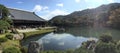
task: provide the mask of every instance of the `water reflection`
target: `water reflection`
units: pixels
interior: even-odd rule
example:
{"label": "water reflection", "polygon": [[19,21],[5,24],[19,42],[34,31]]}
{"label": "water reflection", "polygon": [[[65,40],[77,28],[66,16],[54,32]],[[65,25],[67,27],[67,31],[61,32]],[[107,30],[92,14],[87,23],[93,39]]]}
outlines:
{"label": "water reflection", "polygon": [[99,38],[99,36],[104,34],[105,33],[113,35],[112,36],[115,40],[119,40],[120,36],[120,30],[116,29],[108,28],[100,28],[86,27],[76,27],[72,28],[67,28],[66,33],[69,33],[75,36],[79,36],[88,37],[94,37]]}
{"label": "water reflection", "polygon": [[32,41],[38,41],[38,42],[43,44],[44,48],[44,50],[61,50],[72,49],[79,48],[80,47],[82,42],[92,39],[97,40],[97,38],[100,38],[98,37],[104,33],[107,33],[112,35],[115,40],[119,40],[120,36],[120,30],[113,29],[107,28],[93,28],[81,27],[83,28],[77,27],[73,27],[75,28],[68,28],[67,27],[66,32],[62,33],[57,34],[59,33],[54,33],[44,34],[39,36],[31,37],[22,41],[22,45],[24,46],[28,46],[29,42]]}
{"label": "water reflection", "polygon": [[[66,33],[58,34],[50,33],[46,35],[37,41],[40,43],[41,39],[44,46],[44,49],[47,50],[61,50],[72,49],[79,48],[81,46],[82,42],[84,42],[90,39],[90,38],[86,38],[81,36],[76,37],[71,34]],[[92,38],[93,39],[98,40],[96,38]]]}

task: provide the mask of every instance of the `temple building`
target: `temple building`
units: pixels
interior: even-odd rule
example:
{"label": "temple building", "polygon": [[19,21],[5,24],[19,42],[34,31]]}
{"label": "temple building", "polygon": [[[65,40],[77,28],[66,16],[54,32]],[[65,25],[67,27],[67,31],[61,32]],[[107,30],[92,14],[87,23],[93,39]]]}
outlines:
{"label": "temple building", "polygon": [[10,17],[9,15],[10,19],[14,20],[13,21],[13,25],[16,27],[24,27],[22,26],[27,27],[33,27],[44,26],[46,22],[47,21],[43,19],[37,15],[33,12],[26,11],[17,9],[8,8],[8,9],[10,13]]}

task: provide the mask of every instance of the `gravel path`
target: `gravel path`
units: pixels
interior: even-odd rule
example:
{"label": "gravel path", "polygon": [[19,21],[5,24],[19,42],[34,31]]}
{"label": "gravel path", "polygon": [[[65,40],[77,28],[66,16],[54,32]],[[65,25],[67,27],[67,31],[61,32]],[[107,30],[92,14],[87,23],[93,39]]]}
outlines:
{"label": "gravel path", "polygon": [[37,31],[39,31],[35,29],[35,28],[33,29],[17,29],[17,31],[22,33],[25,32]]}

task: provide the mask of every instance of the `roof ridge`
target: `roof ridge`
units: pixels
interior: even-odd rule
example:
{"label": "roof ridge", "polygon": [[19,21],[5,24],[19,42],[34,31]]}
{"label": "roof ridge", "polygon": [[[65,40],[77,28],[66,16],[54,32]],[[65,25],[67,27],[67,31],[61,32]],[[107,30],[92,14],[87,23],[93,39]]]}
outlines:
{"label": "roof ridge", "polygon": [[6,7],[9,9],[17,10],[27,12],[34,13],[32,11],[24,10],[25,9],[14,8]]}

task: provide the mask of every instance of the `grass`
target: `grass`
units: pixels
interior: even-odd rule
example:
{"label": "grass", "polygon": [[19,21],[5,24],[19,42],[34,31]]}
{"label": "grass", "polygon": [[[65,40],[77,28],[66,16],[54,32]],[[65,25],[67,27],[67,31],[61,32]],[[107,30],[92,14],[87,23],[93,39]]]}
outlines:
{"label": "grass", "polygon": [[[10,40],[8,39],[7,41],[0,44],[0,46],[4,49],[11,47],[15,47],[19,49],[20,49],[21,45],[20,46],[20,41],[18,40]],[[38,35],[39,34],[43,34],[54,31],[54,29],[38,29],[37,31],[27,32],[24,33],[25,37],[26,38],[32,36]],[[7,38],[5,36],[8,34],[12,34],[10,33],[3,33],[5,34],[0,34],[0,38]]]}
{"label": "grass", "polygon": [[5,37],[5,35],[9,34],[11,33],[3,33],[5,34],[0,34],[0,38]]}
{"label": "grass", "polygon": [[[2,43],[1,43],[0,47],[1,45],[3,49],[4,49],[15,46],[15,47],[19,47],[20,45],[20,41],[18,40],[11,40],[7,39],[7,41]],[[0,34],[0,38],[7,38],[5,36],[8,34],[12,34],[10,33],[3,33],[5,34]]]}
{"label": "grass", "polygon": [[18,40],[9,40],[9,38],[6,42],[2,43],[1,44],[1,45],[3,48],[4,49],[15,46],[15,47],[19,48],[20,46],[20,41]]}
{"label": "grass", "polygon": [[37,35],[46,33],[54,31],[54,29],[41,29],[41,30],[30,32],[26,32],[24,33],[25,37],[23,38],[27,38],[28,37]]}

